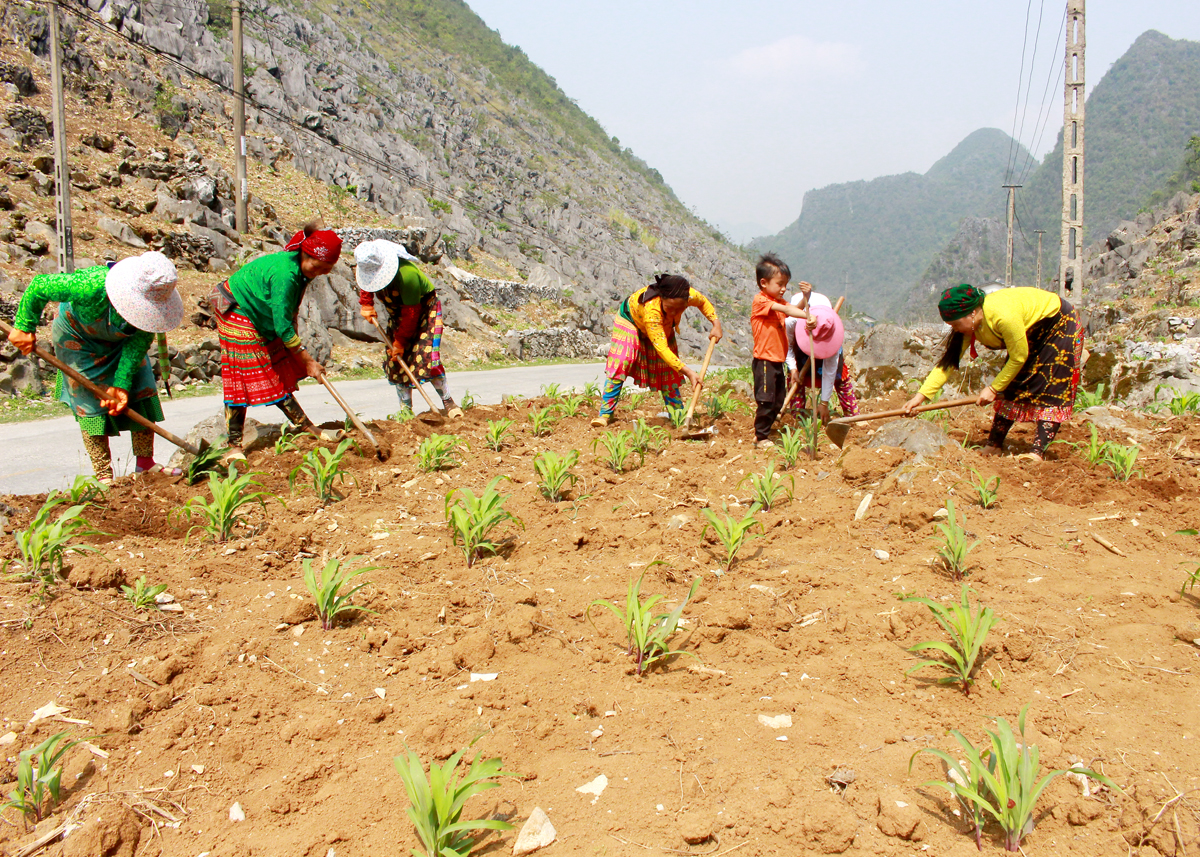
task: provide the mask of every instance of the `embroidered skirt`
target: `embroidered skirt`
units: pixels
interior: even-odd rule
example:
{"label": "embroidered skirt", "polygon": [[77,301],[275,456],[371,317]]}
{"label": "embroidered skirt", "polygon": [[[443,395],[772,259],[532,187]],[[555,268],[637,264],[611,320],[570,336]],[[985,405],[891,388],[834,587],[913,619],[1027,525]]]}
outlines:
{"label": "embroidered skirt", "polygon": [[298,389],[298,381],[307,376],[304,366],[278,338],[266,343],[247,317],[234,308],[214,314],[221,350],[221,374],[225,404],[239,407],[276,404]]}
{"label": "embroidered skirt", "polygon": [[[677,389],[682,382],[684,375],[664,362],[646,336],[642,335],[632,321],[617,313],[615,317],[609,352],[606,363],[606,377],[615,380],[622,380],[629,376],[640,386],[659,391]],[[673,332],[668,341],[673,352],[677,353],[677,345]]]}
{"label": "embroidered skirt", "polygon": [[[446,374],[440,359],[440,341],[443,330],[441,319],[441,304],[435,293],[430,293],[420,304],[409,307],[401,307],[389,319],[389,326],[396,325],[390,330],[386,331],[403,350],[402,358],[419,381],[433,380]],[[410,389],[412,384],[396,362],[385,357],[384,367],[389,383]],[[393,308],[384,301],[391,314]]]}
{"label": "embroidered skirt", "polygon": [[999,394],[994,407],[997,415],[1015,422],[1047,421],[1061,423],[1072,417],[1075,398],[1080,381],[1084,331],[1076,311],[1069,302],[1062,301],[1060,312],[1033,325],[1027,332],[1029,356],[1010,384]]}

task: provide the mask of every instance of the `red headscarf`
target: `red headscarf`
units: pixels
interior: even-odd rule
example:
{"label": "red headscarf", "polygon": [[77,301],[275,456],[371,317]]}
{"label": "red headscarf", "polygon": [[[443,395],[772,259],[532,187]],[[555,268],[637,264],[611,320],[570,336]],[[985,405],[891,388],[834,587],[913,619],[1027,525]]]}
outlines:
{"label": "red headscarf", "polygon": [[342,240],[333,230],[319,230],[309,231],[302,229],[291,238],[284,249],[288,251],[298,250],[323,262],[336,262],[340,256],[342,244]]}

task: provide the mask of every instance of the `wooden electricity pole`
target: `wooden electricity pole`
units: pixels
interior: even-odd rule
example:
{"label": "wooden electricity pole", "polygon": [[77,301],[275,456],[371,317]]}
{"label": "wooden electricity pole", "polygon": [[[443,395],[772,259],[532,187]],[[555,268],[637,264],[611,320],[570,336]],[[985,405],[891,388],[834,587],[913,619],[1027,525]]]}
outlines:
{"label": "wooden electricity pole", "polygon": [[1042,278],[1043,238],[1046,230],[1034,230],[1038,237],[1037,263],[1036,270],[1036,279],[1035,286],[1040,289],[1043,288]]}
{"label": "wooden electricity pole", "polygon": [[1060,255],[1059,292],[1061,297],[1072,296],[1077,306],[1082,303],[1083,285],[1084,195],[1085,41],[1085,0],[1067,0],[1066,45],[1065,55],[1062,202],[1062,225]]}
{"label": "wooden electricity pole", "polygon": [[71,213],[70,172],[67,160],[67,144],[60,32],[59,27],[59,0],[55,0],[47,6],[50,40],[52,100],[52,116],[54,140],[57,229],[57,260],[60,271],[66,273],[74,272],[73,239]]}
{"label": "wooden electricity pole", "polygon": [[1015,211],[1015,190],[1023,186],[1017,185],[1003,185],[1008,190],[1007,223],[1006,264],[1005,275],[1005,286],[1013,286],[1013,279],[1014,236],[1013,232]]}
{"label": "wooden electricity pole", "polygon": [[247,232],[247,187],[246,164],[244,70],[243,55],[242,0],[232,0],[233,71],[235,98],[234,123],[235,151],[235,228],[240,233]]}

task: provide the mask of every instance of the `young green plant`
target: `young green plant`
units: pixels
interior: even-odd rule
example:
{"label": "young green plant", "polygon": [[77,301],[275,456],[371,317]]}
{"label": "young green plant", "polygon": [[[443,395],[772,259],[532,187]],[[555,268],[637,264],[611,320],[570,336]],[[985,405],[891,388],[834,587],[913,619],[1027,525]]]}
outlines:
{"label": "young green plant", "polygon": [[796,428],[789,426],[780,430],[775,449],[782,459],[785,469],[791,469],[799,459],[811,446],[811,440],[800,425]]}
{"label": "young green plant", "polygon": [[79,475],[75,479],[70,487],[63,491],[54,490],[47,497],[47,502],[64,503],[71,505],[98,505],[106,499],[106,487],[93,476]]}
{"label": "young green plant", "polygon": [[452,543],[460,547],[470,568],[476,559],[486,553],[493,554],[499,549],[499,543],[490,540],[492,531],[505,521],[511,521],[523,529],[523,522],[503,507],[509,495],[501,495],[496,487],[507,477],[496,477],[490,481],[484,490],[478,497],[468,488],[453,489],[445,495],[444,513],[452,535]]}
{"label": "young green plant", "polygon": [[754,503],[765,510],[770,510],[773,505],[777,505],[782,502],[780,498],[791,500],[794,495],[794,477],[788,474],[786,482],[775,471],[774,462],[769,462],[762,474],[749,474],[739,482],[739,487],[746,482],[750,481]]}
{"label": "young green plant", "polygon": [[457,770],[468,747],[456,752],[442,765],[431,762],[427,777],[422,760],[409,749],[406,756],[395,756],[394,764],[403,781],[409,800],[408,815],[425,850],[412,849],[412,857],[466,857],[476,843],[471,830],[509,830],[513,825],[498,819],[460,821],[466,802],[471,798],[497,786],[496,777],[517,775],[502,770],[502,760],[497,757],[485,760],[478,754],[459,778]]}
{"label": "young green plant", "polygon": [[938,679],[938,683],[960,683],[964,694],[969,695],[977,660],[991,628],[996,620],[993,611],[986,606],[973,611],[969,602],[969,588],[964,584],[961,589],[961,602],[942,605],[926,597],[909,597],[902,600],[923,604],[928,608],[950,638],[950,642],[938,641],[926,641],[910,647],[908,651],[915,653],[929,651],[939,652],[950,660],[935,659],[923,661],[907,670],[906,676],[926,667],[934,667],[944,670],[949,674]]}
{"label": "young green plant", "polygon": [[[77,542],[80,537],[102,535],[83,516],[84,505],[75,505],[65,509],[51,522],[51,514],[60,509],[61,500],[50,498],[37,512],[27,528],[14,534],[14,540],[19,553],[21,570],[13,573],[17,579],[40,585],[39,596],[44,601],[50,587],[59,579],[66,556],[72,552],[86,552],[99,553],[97,548]],[[14,561],[10,559],[0,564],[0,573],[6,572]]]}
{"label": "young green plant", "polygon": [[[1003,832],[1005,851],[1020,852],[1022,839],[1033,829],[1035,807],[1042,792],[1055,778],[1068,773],[1089,777],[1118,792],[1120,788],[1104,775],[1082,767],[1051,771],[1039,780],[1040,766],[1038,748],[1024,738],[1027,705],[1020,710],[1016,734],[1004,717],[996,717],[996,731],[987,730],[991,747],[977,748],[959,730],[950,730],[961,750],[953,755],[937,748],[921,748],[910,759],[909,770],[918,754],[929,753],[942,761],[947,769],[948,779],[926,781],[922,786],[937,786],[945,789],[961,803],[973,822],[976,845],[981,851],[983,829],[989,818],[997,823]],[[965,756],[964,763],[956,759],[956,754]]]}
{"label": "young green plant", "polygon": [[289,488],[293,489],[298,476],[303,475],[312,482],[319,504],[323,507],[336,497],[335,484],[344,483],[348,476],[342,467],[342,460],[349,450],[357,447],[350,438],[341,441],[335,450],[331,451],[325,448],[318,448],[305,453],[301,462],[289,474]]}
{"label": "young green plant", "polygon": [[569,394],[563,396],[556,406],[561,418],[571,418],[578,417],[588,406],[588,397],[581,395],[573,395]]}
{"label": "young green plant", "polygon": [[543,436],[549,433],[557,420],[557,412],[555,408],[551,407],[547,407],[542,409],[530,412],[529,419],[534,436]]}
{"label": "young green plant", "polygon": [[644,454],[635,448],[633,441],[633,432],[626,430],[618,430],[604,433],[594,438],[592,442],[593,452],[599,447],[603,447],[603,453],[597,453],[598,460],[615,473],[623,472],[626,462],[633,453],[639,455],[639,468],[644,461]]}
{"label": "young green plant", "polygon": [[416,455],[418,468],[425,472],[434,472],[461,463],[458,454],[461,444],[457,436],[433,433],[419,443]]}
{"label": "young green plant", "polygon": [[725,571],[729,570],[741,549],[750,539],[762,537],[763,533],[753,533],[753,529],[761,525],[755,516],[760,507],[755,503],[741,519],[734,519],[728,512],[728,507],[724,506],[724,513],[720,518],[709,508],[701,509],[708,521],[700,535],[702,540],[711,526],[715,536],[725,551]]}
{"label": "young green plant", "polygon": [[60,763],[67,752],[87,739],[69,740],[69,732],[60,732],[49,737],[40,744],[19,754],[18,758],[16,787],[8,794],[8,801],[0,806],[0,810],[12,808],[20,812],[26,822],[40,822],[61,800],[61,780],[63,771]]}
{"label": "young green plant", "polygon": [[699,585],[699,579],[695,580],[683,601],[673,611],[655,614],[653,608],[665,596],[658,594],[641,599],[640,590],[645,572],[628,586],[624,611],[610,600],[597,599],[590,603],[586,612],[588,620],[596,627],[591,617],[591,610],[595,607],[602,607],[611,611],[625,629],[627,636],[627,654],[635,658],[637,675],[641,675],[657,662],[676,655],[686,654],[699,660],[698,656],[691,652],[669,649],[669,641],[678,628],[684,609],[695,593]]}
{"label": "young green plant", "polygon": [[294,432],[289,430],[289,426],[285,425],[281,429],[280,434],[274,444],[274,451],[276,455],[281,455],[298,450],[297,449],[296,439],[304,432],[298,430]]}
{"label": "young green plant", "polygon": [[683,407],[673,407],[667,406],[666,411],[667,415],[672,427],[678,430],[684,428],[687,420],[687,408]]}
{"label": "young green plant", "polygon": [[188,485],[195,485],[201,478],[211,476],[221,466],[221,462],[225,454],[230,451],[228,446],[208,446],[200,449],[199,453],[190,460],[184,470],[184,477]]}
{"label": "young green plant", "polygon": [[947,517],[945,522],[938,523],[937,527],[942,537],[933,539],[938,545],[937,555],[941,558],[954,580],[962,580],[967,568],[967,556],[980,541],[970,541],[968,532],[965,528],[965,517],[960,521],[956,514],[952,498],[948,498],[946,504]]}
{"label": "young green plant", "polygon": [[989,509],[997,502],[998,490],[1002,478],[998,475],[989,478],[985,477],[976,470],[971,467],[972,479],[970,483],[977,495],[982,508]]}
{"label": "young green plant", "polygon": [[540,394],[552,401],[557,401],[560,397],[560,385],[556,383],[549,383],[551,384],[543,385],[540,389]]}
{"label": "young green plant", "polygon": [[513,419],[501,418],[496,420],[490,420],[486,422],[485,442],[489,449],[499,453],[505,445],[506,437],[514,424]]}
{"label": "young green plant", "polygon": [[717,420],[741,410],[742,404],[736,398],[730,389],[716,392],[708,398],[707,409],[709,417],[713,420]]}
{"label": "young green plant", "polygon": [[135,581],[133,586],[122,585],[121,589],[124,596],[137,610],[146,610],[157,607],[156,600],[157,596],[166,591],[167,587],[166,583],[148,585],[146,576],[142,575]]}
{"label": "young green plant", "polygon": [[[314,569],[311,558],[302,560],[303,577],[306,587],[315,600],[316,612],[322,628],[327,631],[332,629],[339,615],[352,611],[373,613],[377,611],[352,604],[351,599],[359,590],[371,584],[367,581],[360,582],[343,591],[357,576],[377,569],[377,567],[363,567],[350,571],[342,568],[342,561],[336,558],[328,560],[323,569]],[[347,565],[355,562],[359,557],[353,556],[346,559]]]}
{"label": "young green plant", "polygon": [[555,503],[565,498],[566,491],[578,481],[578,476],[569,470],[578,462],[579,454],[578,450],[571,450],[565,456],[548,450],[536,456],[533,462],[535,472],[539,479],[538,486],[543,496]]}
{"label": "young green plant", "polygon": [[631,444],[634,450],[643,456],[663,448],[670,442],[670,434],[661,427],[648,425],[645,419],[640,418],[634,421],[631,436]]}
{"label": "young green plant", "polygon": [[1127,481],[1141,471],[1136,468],[1136,462],[1141,448],[1137,445],[1125,446],[1112,441],[1104,442],[1101,460],[1112,472],[1119,481]]}
{"label": "young green plant", "polygon": [[206,533],[211,540],[218,543],[227,541],[240,520],[245,507],[256,504],[265,510],[265,498],[277,499],[269,492],[252,490],[262,484],[253,478],[256,474],[237,475],[236,463],[229,467],[227,478],[222,478],[214,474],[210,475],[207,486],[212,499],[207,501],[200,497],[192,497],[172,514],[191,519],[199,512],[199,522],[190,527],[185,538],[190,538],[191,533],[198,529]]}

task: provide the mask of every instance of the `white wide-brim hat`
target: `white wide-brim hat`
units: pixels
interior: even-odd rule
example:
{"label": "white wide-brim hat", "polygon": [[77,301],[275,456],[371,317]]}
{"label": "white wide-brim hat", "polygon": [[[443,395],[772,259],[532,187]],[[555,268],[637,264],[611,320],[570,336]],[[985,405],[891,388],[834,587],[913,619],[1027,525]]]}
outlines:
{"label": "white wide-brim hat", "polygon": [[358,287],[367,292],[377,292],[392,282],[396,274],[401,259],[416,261],[415,257],[401,244],[383,239],[375,239],[359,243],[354,252],[356,263],[355,276]]}
{"label": "white wide-brim hat", "polygon": [[[809,296],[808,307],[824,307],[832,309],[832,304],[827,296],[812,291]],[[799,306],[803,297],[803,292],[797,292],[789,301],[792,305]]]}
{"label": "white wide-brim hat", "polygon": [[172,330],[180,324],[184,311],[183,301],[176,288],[178,274],[173,262],[160,252],[150,251],[139,256],[129,257],[118,262],[106,273],[105,288],[109,301],[125,320],[140,330],[157,333]]}

